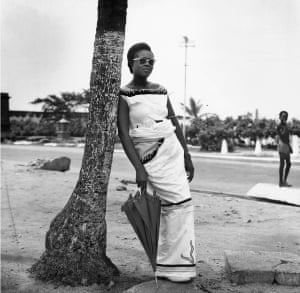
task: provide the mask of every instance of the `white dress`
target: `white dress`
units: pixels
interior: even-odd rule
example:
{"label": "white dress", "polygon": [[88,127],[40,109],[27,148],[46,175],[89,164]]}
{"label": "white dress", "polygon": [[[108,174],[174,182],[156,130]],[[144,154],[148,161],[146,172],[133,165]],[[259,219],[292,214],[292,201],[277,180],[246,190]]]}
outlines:
{"label": "white dress", "polygon": [[121,92],[121,97],[127,102],[129,109],[130,128],[129,133],[137,150],[144,144],[154,143],[159,140],[163,140],[162,144],[158,145],[151,160],[144,163],[148,178],[147,190],[155,190],[157,195],[161,198],[162,203],[158,251],[156,272],[156,276],[163,277],[181,277],[192,278],[196,276],[195,242],[194,229],[194,214],[192,201],[186,172],[184,166],[184,151],[175,133],[175,128],[170,120],[166,118],[168,114],[167,105],[167,101],[168,97],[166,91],[162,88],[155,90],[143,90],[141,91],[124,88]]}

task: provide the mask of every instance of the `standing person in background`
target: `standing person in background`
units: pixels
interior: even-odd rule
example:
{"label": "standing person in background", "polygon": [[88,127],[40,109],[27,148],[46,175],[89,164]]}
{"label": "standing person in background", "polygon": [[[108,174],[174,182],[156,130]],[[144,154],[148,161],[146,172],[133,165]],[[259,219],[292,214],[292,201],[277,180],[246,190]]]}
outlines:
{"label": "standing person in background", "polygon": [[194,210],[188,182],[193,178],[194,168],[180,127],[167,94],[167,90],[162,86],[147,80],[153,69],[154,63],[154,56],[149,45],[145,43],[137,43],[130,48],[127,55],[128,67],[134,78],[127,85],[121,88],[118,110],[118,131],[124,150],[136,171],[136,182],[141,189],[149,191],[155,190],[162,202],[156,272],[156,276],[175,282],[187,282],[196,277],[195,243],[194,226]]}
{"label": "standing person in background", "polygon": [[279,186],[282,187],[291,187],[292,185],[287,182],[288,175],[290,170],[291,164],[290,154],[292,153],[292,148],[290,144],[289,136],[290,136],[289,130],[287,124],[288,116],[288,112],[286,111],[281,111],[279,114],[280,123],[277,128],[278,151],[279,153],[280,160],[279,171]]}

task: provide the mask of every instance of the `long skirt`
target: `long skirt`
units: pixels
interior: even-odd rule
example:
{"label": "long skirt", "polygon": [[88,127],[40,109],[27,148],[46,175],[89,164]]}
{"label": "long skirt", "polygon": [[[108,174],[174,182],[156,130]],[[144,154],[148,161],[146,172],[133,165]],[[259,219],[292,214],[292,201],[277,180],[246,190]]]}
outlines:
{"label": "long skirt", "polygon": [[177,276],[191,278],[196,276],[195,236],[194,233],[194,211],[186,172],[184,166],[184,152],[175,134],[166,137],[153,158],[144,165],[148,174],[149,183],[146,189],[155,190],[157,195],[161,198],[162,204],[160,224],[159,241],[157,261],[156,276],[165,277]]}

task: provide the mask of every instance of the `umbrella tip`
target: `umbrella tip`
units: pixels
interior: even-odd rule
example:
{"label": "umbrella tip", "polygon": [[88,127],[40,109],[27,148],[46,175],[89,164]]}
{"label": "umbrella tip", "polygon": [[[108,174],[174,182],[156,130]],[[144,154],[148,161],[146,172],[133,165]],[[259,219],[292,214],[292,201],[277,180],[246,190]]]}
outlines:
{"label": "umbrella tip", "polygon": [[158,288],[158,284],[157,275],[155,273],[155,279],[157,290]]}

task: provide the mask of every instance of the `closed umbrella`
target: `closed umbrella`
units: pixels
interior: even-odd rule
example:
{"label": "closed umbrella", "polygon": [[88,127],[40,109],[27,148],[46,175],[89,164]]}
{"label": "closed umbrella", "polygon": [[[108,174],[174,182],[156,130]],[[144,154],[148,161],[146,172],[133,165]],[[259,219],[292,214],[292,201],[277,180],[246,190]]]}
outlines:
{"label": "closed umbrella", "polygon": [[154,195],[150,195],[145,191],[143,192],[137,191],[134,197],[130,195],[127,201],[123,205],[121,210],[125,212],[128,219],[141,242],[148,257],[152,266],[154,273],[156,269],[156,261],[158,244],[159,232],[160,219],[161,203],[159,198],[154,192]]}

